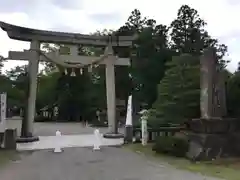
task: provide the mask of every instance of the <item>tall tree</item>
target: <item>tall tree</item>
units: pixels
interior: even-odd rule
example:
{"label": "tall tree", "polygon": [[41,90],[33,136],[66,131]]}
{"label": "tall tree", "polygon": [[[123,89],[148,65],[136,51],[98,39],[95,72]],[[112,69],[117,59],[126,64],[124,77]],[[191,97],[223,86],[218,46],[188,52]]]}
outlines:
{"label": "tall tree", "polygon": [[56,86],[57,86],[58,80],[61,74],[59,73],[61,72],[54,72],[54,71],[51,73],[43,74],[39,75],[38,82],[38,87],[36,103],[36,110],[38,111],[46,106],[50,106],[50,107],[56,103],[58,94]]}
{"label": "tall tree", "polygon": [[[16,104],[15,105],[19,107],[17,108],[23,108],[24,106],[24,99],[28,98],[27,97],[26,91],[27,87],[27,66],[25,65],[21,66],[17,66],[14,68],[13,68],[6,72],[6,77],[10,80],[12,89],[13,91],[14,89],[14,93],[8,89],[8,98],[10,98],[11,100],[11,96],[13,98]],[[11,92],[13,93],[10,93]]]}
{"label": "tall tree", "polygon": [[219,44],[217,39],[213,39],[204,28],[205,28],[206,22],[202,19],[200,17],[197,11],[187,5],[182,5],[178,11],[176,19],[172,21],[170,28],[171,44],[171,48],[180,54],[185,53],[189,53],[193,55],[200,55],[204,49],[208,47],[215,47],[218,53],[219,60],[223,60],[222,59],[225,54],[227,50],[227,46],[223,44]]}
{"label": "tall tree", "polygon": [[199,74],[200,76],[199,67],[199,58],[195,56],[195,57],[188,54],[184,54],[173,58],[171,62],[168,63],[169,68],[166,72],[164,77],[160,83],[158,89],[158,100],[154,103],[154,107],[156,110],[157,116],[159,117],[161,122],[181,123],[188,119],[194,118],[195,117],[199,117],[200,113],[200,103],[199,99],[200,95],[200,83],[199,78],[200,80]]}
{"label": "tall tree", "polygon": [[236,118],[240,117],[240,110],[239,106],[240,98],[240,71],[238,70],[228,78],[227,85],[227,103],[228,115],[232,117],[236,117]]}
{"label": "tall tree", "polygon": [[170,54],[167,46],[167,38],[168,28],[164,25],[156,25],[156,21],[153,19],[147,19],[146,17],[142,17],[140,11],[135,9],[131,14],[125,25],[118,30],[124,35],[133,35],[137,34],[138,38],[133,42],[132,57],[132,62],[131,73],[133,82],[134,98],[141,104],[145,104],[150,108],[152,104],[156,99],[157,93],[157,85],[162,78],[164,74],[165,67],[164,65]]}
{"label": "tall tree", "polygon": [[29,83],[29,75],[27,66],[17,66],[17,67],[7,72],[7,74],[9,77],[9,78],[13,80],[13,86],[15,87],[22,92],[23,92],[23,99],[21,103],[20,108],[22,108],[24,112],[23,121],[22,119],[21,136],[23,137],[27,137],[32,136],[27,130],[28,123],[27,120],[27,111],[28,99]]}

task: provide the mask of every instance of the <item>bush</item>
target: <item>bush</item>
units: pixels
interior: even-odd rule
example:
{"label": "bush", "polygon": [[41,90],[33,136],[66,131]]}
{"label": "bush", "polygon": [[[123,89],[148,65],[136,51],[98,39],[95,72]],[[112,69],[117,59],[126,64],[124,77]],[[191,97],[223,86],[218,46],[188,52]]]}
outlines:
{"label": "bush", "polygon": [[178,157],[185,157],[186,154],[188,150],[188,147],[189,145],[187,140],[177,137],[171,136],[173,137],[168,136],[170,137],[164,136],[162,136],[157,138],[154,146],[153,147],[153,151],[155,151],[157,153],[162,153],[172,155]]}

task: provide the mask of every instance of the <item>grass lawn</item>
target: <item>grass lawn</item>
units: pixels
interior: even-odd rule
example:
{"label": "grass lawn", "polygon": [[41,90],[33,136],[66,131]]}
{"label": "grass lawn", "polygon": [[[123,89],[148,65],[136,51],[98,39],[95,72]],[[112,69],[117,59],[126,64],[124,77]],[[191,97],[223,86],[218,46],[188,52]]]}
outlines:
{"label": "grass lawn", "polygon": [[19,156],[17,152],[16,151],[12,151],[0,150],[0,167],[1,167],[7,164],[8,162],[18,160],[19,158]]}
{"label": "grass lawn", "polygon": [[221,178],[228,180],[239,180],[240,178],[240,159],[222,159],[209,162],[203,162],[193,163],[183,158],[179,158],[167,156],[165,155],[157,154],[151,150],[153,145],[149,145],[144,147],[140,144],[130,144],[132,145],[127,145],[124,147],[130,149],[135,152],[140,153],[156,161],[160,161],[158,160],[164,161],[173,166],[179,169],[190,170],[188,171],[196,172],[209,176],[211,176]]}

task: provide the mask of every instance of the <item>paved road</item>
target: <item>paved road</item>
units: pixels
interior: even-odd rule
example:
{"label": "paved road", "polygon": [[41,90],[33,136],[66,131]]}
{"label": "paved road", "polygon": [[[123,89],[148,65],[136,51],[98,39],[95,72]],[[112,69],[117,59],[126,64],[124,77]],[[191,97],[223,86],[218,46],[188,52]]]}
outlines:
{"label": "paved road", "polygon": [[36,151],[29,154],[22,155],[22,159],[18,162],[13,162],[0,171],[0,179],[3,180],[184,180],[188,179],[193,180],[218,180],[214,178],[207,178],[200,175],[178,170],[164,163],[158,164],[156,162],[152,162],[142,156],[125,149],[120,148],[106,147],[97,152],[93,152],[92,149],[84,148],[73,148],[65,149],[64,153],[58,154],[53,153],[50,151]]}

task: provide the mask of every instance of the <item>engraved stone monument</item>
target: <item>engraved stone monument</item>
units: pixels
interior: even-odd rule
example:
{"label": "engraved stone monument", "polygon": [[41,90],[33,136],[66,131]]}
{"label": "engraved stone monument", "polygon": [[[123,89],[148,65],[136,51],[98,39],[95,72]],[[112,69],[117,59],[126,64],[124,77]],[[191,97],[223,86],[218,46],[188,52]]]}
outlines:
{"label": "engraved stone monument", "polygon": [[188,125],[190,132],[189,134],[190,146],[188,154],[188,157],[192,159],[212,159],[224,155],[229,154],[233,154],[235,149],[233,142],[233,139],[237,138],[233,136],[237,131],[238,124],[236,120],[226,117],[226,105],[225,84],[225,80],[224,75],[222,71],[218,62],[215,50],[216,49],[210,48],[205,50],[200,60],[200,69],[201,67],[200,76],[200,103],[201,117],[197,119],[189,120]]}

